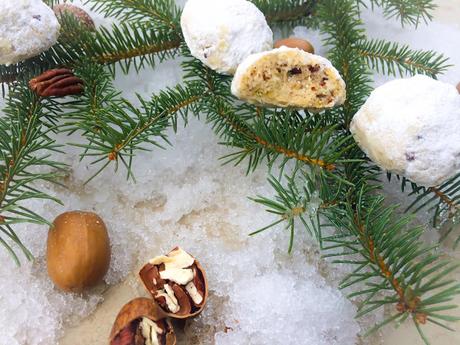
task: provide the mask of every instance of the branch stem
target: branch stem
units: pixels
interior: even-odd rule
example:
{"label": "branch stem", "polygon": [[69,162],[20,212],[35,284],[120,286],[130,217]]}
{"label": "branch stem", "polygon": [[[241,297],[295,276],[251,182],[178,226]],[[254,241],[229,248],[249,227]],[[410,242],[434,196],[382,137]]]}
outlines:
{"label": "branch stem", "polygon": [[94,59],[99,63],[104,64],[110,64],[118,61],[123,60],[129,59],[141,56],[159,53],[164,51],[176,49],[180,47],[181,41],[179,40],[171,40],[173,41],[166,42],[160,45],[150,45],[141,47],[137,47],[125,52],[116,53],[110,54],[104,54]]}

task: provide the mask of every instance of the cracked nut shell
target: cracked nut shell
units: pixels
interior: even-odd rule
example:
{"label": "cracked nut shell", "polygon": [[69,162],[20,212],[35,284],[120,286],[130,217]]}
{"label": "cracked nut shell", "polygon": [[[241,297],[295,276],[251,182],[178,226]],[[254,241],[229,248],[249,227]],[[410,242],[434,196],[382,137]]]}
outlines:
{"label": "cracked nut shell", "polygon": [[[187,290],[186,286],[180,285],[175,282],[160,277],[160,273],[165,270],[165,264],[155,265],[149,263],[145,264],[138,274],[146,289],[152,296],[154,300],[167,316],[176,319],[185,319],[196,316],[202,312],[207,301],[208,295],[208,284],[206,274],[204,269],[196,259],[192,257],[194,260],[193,264],[189,267],[193,272],[193,278],[191,282],[195,286],[196,290],[202,298],[201,303],[196,303],[191,296],[190,291]],[[165,298],[157,295],[160,290],[163,290],[166,284],[169,284],[178,302],[180,309],[176,312],[172,312],[168,309]],[[176,247],[169,254],[181,248]]]}
{"label": "cracked nut shell", "polygon": [[142,334],[142,330],[140,325],[143,319],[146,318],[154,322],[158,328],[162,330],[163,334],[158,337],[158,343],[161,345],[176,345],[176,337],[172,326],[165,313],[157,305],[154,301],[148,298],[136,298],[124,305],[117,316],[111,331],[109,339],[111,345],[144,345],[148,343]]}
{"label": "cracked nut shell", "polygon": [[281,46],[285,46],[291,48],[297,48],[309,53],[314,54],[315,50],[312,44],[308,41],[303,39],[293,37],[285,39],[281,39],[275,42],[274,44],[274,48],[280,48]]}
{"label": "cracked nut shell", "polygon": [[106,227],[102,219],[96,213],[77,211],[63,213],[57,217],[49,231],[47,243],[47,267],[49,276],[58,287],[65,291],[80,292],[99,283],[103,278],[107,272],[110,264],[111,252],[108,234]]}

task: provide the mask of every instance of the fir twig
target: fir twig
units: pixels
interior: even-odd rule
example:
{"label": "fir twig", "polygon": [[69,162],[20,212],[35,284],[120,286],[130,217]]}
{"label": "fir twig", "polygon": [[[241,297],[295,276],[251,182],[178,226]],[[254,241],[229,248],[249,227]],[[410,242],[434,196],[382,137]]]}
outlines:
{"label": "fir twig", "polygon": [[357,53],[365,60],[370,67],[378,72],[383,74],[396,76],[398,74],[402,77],[409,75],[420,74],[425,74],[434,78],[438,75],[443,73],[451,66],[447,65],[448,59],[441,54],[431,51],[416,51],[412,50],[406,45],[400,45],[395,42],[390,42],[383,40],[360,41],[356,46]]}
{"label": "fir twig", "polygon": [[58,173],[65,166],[51,158],[51,153],[60,152],[59,147],[48,135],[55,130],[54,125],[48,121],[49,111],[53,112],[54,105],[38,98],[24,86],[19,84],[10,90],[6,108],[4,110],[6,116],[0,118],[0,241],[18,264],[20,260],[8,241],[12,241],[20,248],[27,258],[31,259],[32,255],[23,244],[12,228],[13,224],[24,223],[49,224],[44,218],[22,205],[26,200],[35,199],[47,199],[59,202],[58,200],[46,193],[40,191],[34,187],[33,183],[39,180],[53,182],[58,177]]}

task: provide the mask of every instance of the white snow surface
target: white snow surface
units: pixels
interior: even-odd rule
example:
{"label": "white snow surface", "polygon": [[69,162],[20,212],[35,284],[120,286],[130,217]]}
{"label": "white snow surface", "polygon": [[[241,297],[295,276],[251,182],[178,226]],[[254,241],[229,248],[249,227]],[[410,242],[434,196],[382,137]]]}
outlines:
{"label": "white snow surface", "polygon": [[[359,324],[353,319],[356,309],[337,288],[337,282],[348,268],[321,261],[319,251],[305,233],[298,231],[294,253],[286,254],[289,234],[281,228],[253,237],[247,237],[248,233],[275,219],[245,197],[258,195],[268,195],[272,193],[266,181],[267,171],[263,168],[245,177],[245,167],[222,166],[217,158],[230,152],[217,144],[218,140],[206,123],[192,120],[187,127],[170,136],[172,147],[139,155],[135,162],[136,183],[126,180],[124,175],[108,170],[87,186],[82,183],[94,172],[88,161],[78,162],[78,150],[68,147],[65,161],[71,165],[73,172],[64,180],[69,189],[44,186],[65,203],[64,207],[49,202],[33,201],[26,205],[51,220],[65,210],[84,209],[97,212],[108,225],[113,251],[111,268],[105,280],[108,285],[116,284],[154,256],[166,253],[178,244],[198,259],[206,269],[211,290],[208,307],[187,332],[200,339],[200,344],[257,344],[350,345],[358,343]],[[16,267],[5,251],[0,249],[0,307],[0,345],[56,345],[64,327],[74,324],[92,312],[103,299],[100,288],[83,295],[64,294],[55,289],[48,279],[44,260],[47,228],[27,224],[18,233],[35,255],[36,261]],[[453,83],[459,82],[460,50],[453,43],[458,43],[460,28],[436,23],[421,27],[416,31],[411,28],[401,29],[398,23],[386,20],[377,13],[372,15],[366,12],[364,16],[370,35],[410,43],[413,47],[442,51],[451,57],[454,67],[440,79]],[[180,82],[181,76],[176,61],[161,64],[154,72],[142,72],[142,80],[136,75],[118,77],[116,85],[126,91],[126,96],[134,100],[134,92],[147,95]],[[325,53],[318,33],[296,27],[295,35],[309,38],[320,55]],[[93,15],[97,24],[107,23],[100,15]],[[58,140],[63,143],[79,139],[62,136]],[[376,78],[380,84],[386,78]]]}
{"label": "white snow surface", "polygon": [[238,66],[248,55],[268,50],[273,47],[273,34],[262,12],[251,2],[244,0],[187,0],[181,19],[181,25],[184,37],[192,55],[214,70],[226,74],[233,74]]}
{"label": "white snow surface", "polygon": [[40,0],[0,0],[0,64],[12,64],[37,55],[46,50],[56,43],[59,34],[60,26],[54,12],[45,4]]}

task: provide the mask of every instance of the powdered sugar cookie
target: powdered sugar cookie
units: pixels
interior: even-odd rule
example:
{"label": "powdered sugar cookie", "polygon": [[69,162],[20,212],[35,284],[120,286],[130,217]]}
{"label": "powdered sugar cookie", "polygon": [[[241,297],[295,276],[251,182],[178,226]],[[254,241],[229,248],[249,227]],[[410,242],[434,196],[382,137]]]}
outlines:
{"label": "powdered sugar cookie", "polygon": [[0,64],[13,64],[37,55],[46,50],[56,43],[59,34],[60,26],[56,17],[52,9],[39,0],[14,0],[9,1],[0,1]]}
{"label": "powdered sugar cookie", "polygon": [[273,45],[273,34],[262,12],[251,2],[244,0],[189,0],[184,7],[181,19],[181,26],[185,40],[192,54],[210,68],[224,74],[233,74],[240,63],[251,54],[271,49]]}
{"label": "powdered sugar cookie", "polygon": [[412,78],[395,80],[375,89],[367,101],[353,119],[351,125],[351,131],[358,144],[369,157],[373,161],[383,169],[406,177],[420,185],[429,187],[439,185],[460,171],[460,97],[455,86],[432,79],[426,76],[419,75]]}

